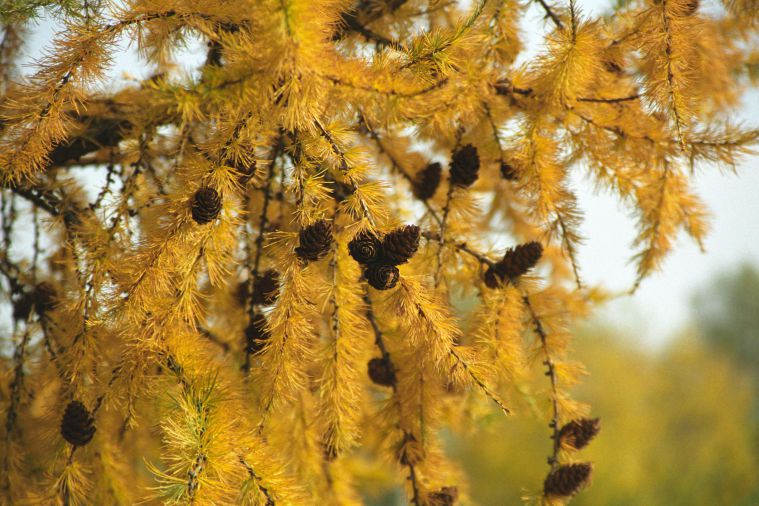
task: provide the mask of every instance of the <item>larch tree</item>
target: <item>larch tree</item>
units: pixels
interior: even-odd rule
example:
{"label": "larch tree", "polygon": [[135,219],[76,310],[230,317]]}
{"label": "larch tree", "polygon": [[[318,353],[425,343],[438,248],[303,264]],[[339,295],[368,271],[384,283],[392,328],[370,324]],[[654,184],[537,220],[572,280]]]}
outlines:
{"label": "larch tree", "polygon": [[[546,36],[535,57],[516,64],[524,50],[519,26],[531,3],[512,0],[132,0],[2,0],[0,160],[3,319],[0,346],[0,501],[4,504],[245,504],[256,505],[361,504],[366,483],[384,482],[403,489],[409,504],[436,506],[472,503],[464,471],[445,456],[443,429],[458,431],[486,416],[520,416],[533,409],[548,426],[546,480],[525,485],[531,503],[565,504],[591,480],[592,466],[581,454],[600,428],[589,407],[570,396],[584,369],[568,355],[572,325],[607,297],[602,287],[584,284],[578,256],[582,215],[569,177],[579,173],[620,200],[637,219],[635,287],[659,267],[681,230],[701,244],[707,230],[707,211],[692,190],[692,178],[701,166],[734,168],[758,134],[730,119],[758,71],[756,0],[732,0],[705,13],[698,0],[620,0],[608,14],[591,20],[574,0],[536,0],[531,11],[545,14]],[[16,66],[32,18],[47,13],[64,27],[25,77]],[[106,86],[113,55],[131,41],[152,75],[120,87]],[[520,386],[533,371],[545,374],[544,391],[529,393]],[[201,64],[187,72],[178,64],[201,41]]]}

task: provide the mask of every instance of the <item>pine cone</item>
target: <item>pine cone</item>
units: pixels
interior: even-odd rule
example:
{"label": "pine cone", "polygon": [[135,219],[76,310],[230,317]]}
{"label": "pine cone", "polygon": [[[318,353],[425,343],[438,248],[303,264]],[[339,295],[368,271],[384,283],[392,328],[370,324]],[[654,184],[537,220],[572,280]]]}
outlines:
{"label": "pine cone", "polygon": [[33,300],[35,308],[39,315],[42,315],[53,310],[55,308],[57,301],[57,290],[50,282],[40,282],[35,288],[33,292]]}
{"label": "pine cone", "polygon": [[94,419],[84,405],[80,402],[75,400],[70,402],[67,406],[64,413],[61,424],[61,435],[66,441],[75,446],[83,446],[90,442],[96,431],[94,424]]}
{"label": "pine cone", "polygon": [[297,256],[306,261],[315,261],[327,254],[330,248],[332,241],[332,228],[331,224],[324,220],[320,220],[302,229],[299,234],[300,244],[295,250]]}
{"label": "pine cone", "polygon": [[450,169],[450,181],[453,186],[469,187],[477,180],[480,163],[477,148],[470,143],[455,152],[452,157]]}
{"label": "pine cone", "polygon": [[518,178],[518,174],[515,168],[506,162],[502,161],[500,167],[501,174],[504,179],[508,181],[516,181]]}
{"label": "pine cone", "polygon": [[501,261],[496,264],[495,269],[501,279],[508,278],[515,278],[524,274],[536,265],[541,257],[543,249],[540,243],[533,241],[515,247],[508,250]]}
{"label": "pine cone", "polygon": [[272,305],[276,300],[278,295],[279,283],[279,273],[271,268],[263,273],[263,275],[258,275],[255,281],[253,291],[251,298],[251,304],[258,305]]}
{"label": "pine cone", "polygon": [[366,268],[365,275],[368,283],[377,290],[385,290],[392,289],[398,282],[400,275],[396,266],[384,264],[373,264]]}
{"label": "pine cone", "polygon": [[458,498],[458,491],[457,487],[450,486],[446,486],[437,491],[433,492],[428,495],[428,501],[431,506],[453,506],[456,502]]}
{"label": "pine cone", "polygon": [[413,190],[414,194],[418,199],[427,200],[433,197],[441,181],[442,167],[437,161],[429,164],[417,174],[413,186]]}
{"label": "pine cone", "polygon": [[251,354],[255,354],[261,352],[263,349],[270,336],[270,335],[266,326],[266,319],[263,314],[256,313],[251,320],[245,330],[246,347],[246,351]]}
{"label": "pine cone", "polygon": [[420,230],[416,225],[405,225],[392,231],[385,236],[382,244],[383,256],[384,261],[392,265],[399,265],[405,263],[414,255],[418,248],[419,244]]}
{"label": "pine cone", "polygon": [[359,263],[366,265],[379,260],[381,255],[381,242],[377,237],[370,233],[364,232],[360,232],[349,242],[348,246],[351,257]]}
{"label": "pine cone", "polygon": [[193,220],[200,225],[206,224],[216,219],[221,210],[222,204],[220,196],[216,190],[212,188],[206,187],[198,190],[194,195],[191,210]]}
{"label": "pine cone", "polygon": [[395,374],[391,363],[383,358],[373,358],[367,363],[368,370],[368,374],[372,382],[381,386],[393,386],[396,382]]}
{"label": "pine cone", "polygon": [[600,420],[597,418],[593,419],[581,418],[569,422],[560,429],[558,436],[560,441],[569,445],[573,448],[578,450],[588,445],[593,438],[597,435],[600,430]]}
{"label": "pine cone", "polygon": [[578,463],[574,464],[562,465],[550,473],[545,480],[544,485],[544,494],[549,495],[563,497],[571,496],[575,494],[586,485],[592,472],[592,465],[589,463]]}

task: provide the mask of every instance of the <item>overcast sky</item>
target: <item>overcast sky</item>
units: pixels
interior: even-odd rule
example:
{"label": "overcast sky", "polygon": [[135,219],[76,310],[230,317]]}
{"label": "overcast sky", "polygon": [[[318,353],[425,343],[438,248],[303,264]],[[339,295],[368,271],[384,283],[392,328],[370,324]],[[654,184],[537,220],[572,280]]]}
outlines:
{"label": "overcast sky", "polygon": [[[600,311],[600,316],[628,329],[635,329],[641,341],[654,346],[662,343],[688,321],[691,297],[695,290],[704,286],[715,274],[746,261],[759,265],[759,167],[759,156],[746,158],[737,175],[723,175],[717,167],[705,166],[697,175],[695,187],[713,213],[712,230],[706,241],[706,253],[702,254],[694,243],[682,236],[674,252],[666,260],[663,270],[647,279],[634,296],[621,298]],[[627,291],[634,281],[635,268],[628,262],[635,249],[632,244],[635,233],[634,223],[615,199],[607,195],[596,195],[589,184],[577,176],[574,180],[585,219],[581,231],[587,239],[579,254],[584,280],[589,283],[602,283],[611,291]],[[530,50],[520,59],[525,60],[540,49],[544,24],[539,10],[531,8],[523,26],[523,35]],[[123,73],[128,70],[138,78],[147,77],[147,71],[139,68],[133,49],[116,57],[112,70],[113,82],[124,83]],[[25,48],[28,58],[39,57],[43,48],[48,46],[54,28],[50,23],[42,22],[36,27]],[[759,126],[759,93],[753,91],[747,95],[741,113],[734,118],[752,126]],[[586,14],[599,14],[608,3],[598,0],[577,2]]]}

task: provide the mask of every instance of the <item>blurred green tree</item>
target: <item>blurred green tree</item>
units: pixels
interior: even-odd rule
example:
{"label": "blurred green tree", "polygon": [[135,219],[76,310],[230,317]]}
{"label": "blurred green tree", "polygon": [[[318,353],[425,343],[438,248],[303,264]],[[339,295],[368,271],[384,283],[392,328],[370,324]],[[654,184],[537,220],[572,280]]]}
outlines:
{"label": "blurred green tree", "polygon": [[709,287],[698,292],[694,298],[694,316],[699,332],[707,342],[716,349],[726,353],[753,375],[755,380],[759,385],[759,270],[749,264],[744,264],[735,270],[718,276]]}

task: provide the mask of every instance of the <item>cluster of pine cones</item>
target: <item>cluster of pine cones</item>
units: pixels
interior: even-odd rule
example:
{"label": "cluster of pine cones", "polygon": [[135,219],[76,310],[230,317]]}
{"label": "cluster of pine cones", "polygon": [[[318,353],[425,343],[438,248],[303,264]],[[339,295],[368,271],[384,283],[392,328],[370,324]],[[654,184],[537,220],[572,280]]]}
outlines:
{"label": "cluster of pine cones", "polygon": [[[452,153],[449,178],[452,186],[467,188],[473,185],[478,177],[480,165],[479,155],[475,146],[468,144]],[[439,187],[442,177],[442,167],[440,163],[434,162],[429,164],[417,174],[413,186],[414,195],[421,200],[427,200],[433,197]]]}
{"label": "cluster of pine cones", "polygon": [[[549,473],[544,482],[544,492],[546,496],[563,497],[571,497],[588,484],[592,471],[592,465],[587,462],[558,465]],[[580,418],[569,422],[560,429],[557,435],[559,445],[574,451],[581,449],[587,446],[600,430],[600,422],[598,418],[594,419]]]}
{"label": "cluster of pine cones", "polygon": [[419,246],[420,230],[416,225],[404,225],[390,232],[381,240],[375,235],[365,232],[358,233],[348,245],[351,257],[365,267],[364,274],[369,284],[377,290],[387,290],[393,288],[397,283],[400,277],[397,266],[407,262],[416,252]]}

